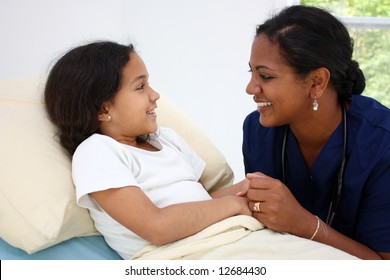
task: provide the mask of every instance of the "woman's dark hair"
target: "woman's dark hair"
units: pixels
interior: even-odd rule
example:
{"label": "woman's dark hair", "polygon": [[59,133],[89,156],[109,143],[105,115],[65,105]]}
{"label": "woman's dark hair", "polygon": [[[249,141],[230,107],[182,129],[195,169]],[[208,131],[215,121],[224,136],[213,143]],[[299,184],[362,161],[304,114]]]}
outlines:
{"label": "woman's dark hair", "polygon": [[113,42],[101,41],[77,47],[69,51],[56,62],[49,74],[44,91],[44,101],[50,120],[55,124],[58,129],[58,136],[61,144],[72,156],[79,144],[94,133],[99,132],[99,125],[98,114],[101,109],[104,102],[108,101],[112,101],[116,93],[119,89],[122,76],[122,69],[129,62],[131,53],[135,52],[133,45],[125,46]]}
{"label": "woman's dark hair", "polygon": [[306,6],[296,5],[284,9],[278,14],[257,27],[256,36],[263,34],[272,42],[278,45],[282,55],[288,64],[295,69],[296,73],[303,77],[317,68],[324,67],[330,71],[330,80],[331,84],[337,92],[340,99],[344,100],[349,98],[351,94],[361,94],[365,87],[365,79],[364,75],[356,61],[352,60],[353,48],[353,42],[345,26],[336,18],[326,11],[319,8]]}

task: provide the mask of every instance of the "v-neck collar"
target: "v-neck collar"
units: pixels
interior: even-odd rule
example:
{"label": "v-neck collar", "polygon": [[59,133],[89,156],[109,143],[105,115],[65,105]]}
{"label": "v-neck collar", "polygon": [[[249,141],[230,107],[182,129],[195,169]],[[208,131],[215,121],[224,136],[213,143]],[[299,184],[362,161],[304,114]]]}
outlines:
{"label": "v-neck collar", "polygon": [[[321,207],[318,202],[324,200],[328,201],[328,197],[330,197],[330,192],[336,179],[338,170],[340,166],[342,157],[343,133],[343,124],[341,123],[332,134],[321,150],[311,167],[308,167],[302,155],[296,138],[290,129],[286,146],[286,172],[287,184],[298,200],[306,203],[305,208],[314,210]],[[294,172],[294,170],[299,171],[300,172]]]}

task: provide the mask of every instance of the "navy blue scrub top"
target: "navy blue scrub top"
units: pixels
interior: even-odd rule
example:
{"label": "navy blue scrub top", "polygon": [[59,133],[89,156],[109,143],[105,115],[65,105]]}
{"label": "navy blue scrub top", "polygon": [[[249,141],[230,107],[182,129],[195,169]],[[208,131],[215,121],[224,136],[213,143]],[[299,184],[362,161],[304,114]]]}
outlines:
{"label": "navy blue scrub top", "polygon": [[[390,252],[390,110],[376,101],[367,97],[353,95],[347,114],[347,153],[342,192],[332,227],[344,234],[364,244],[378,252]],[[342,158],[343,132],[342,122],[324,146],[311,168],[308,168],[301,154],[297,141],[291,130],[288,134],[286,146],[285,168],[286,172],[286,184],[300,204],[312,213],[319,216],[322,220],[326,219],[331,199],[332,188],[335,182]],[[255,111],[246,117],[243,127],[243,154],[246,173],[261,172],[271,177],[282,180],[282,145],[285,126],[266,128],[259,123],[259,112]]]}

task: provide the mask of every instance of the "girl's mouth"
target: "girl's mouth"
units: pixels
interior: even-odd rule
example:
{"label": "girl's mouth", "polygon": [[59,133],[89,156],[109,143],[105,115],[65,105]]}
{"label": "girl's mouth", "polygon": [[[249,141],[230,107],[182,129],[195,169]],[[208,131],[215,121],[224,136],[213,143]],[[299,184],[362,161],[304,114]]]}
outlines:
{"label": "girl's mouth", "polygon": [[151,109],[153,110],[147,111],[147,114],[153,116],[157,116],[156,111],[155,113],[155,109]]}

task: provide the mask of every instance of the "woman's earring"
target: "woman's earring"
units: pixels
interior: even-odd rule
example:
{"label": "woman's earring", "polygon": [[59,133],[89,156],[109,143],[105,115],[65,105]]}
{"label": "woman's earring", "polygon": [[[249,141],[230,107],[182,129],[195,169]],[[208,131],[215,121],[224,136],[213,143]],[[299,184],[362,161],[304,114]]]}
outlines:
{"label": "woman's earring", "polygon": [[108,115],[107,118],[109,120],[111,120],[111,116]]}
{"label": "woman's earring", "polygon": [[316,96],[314,98],[313,107],[313,111],[317,111],[319,107],[319,105],[317,101]]}

